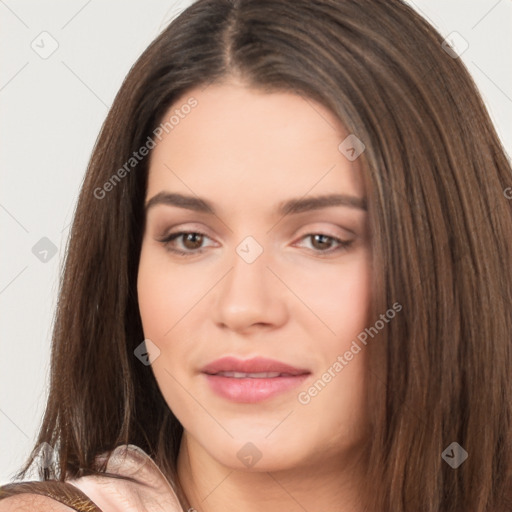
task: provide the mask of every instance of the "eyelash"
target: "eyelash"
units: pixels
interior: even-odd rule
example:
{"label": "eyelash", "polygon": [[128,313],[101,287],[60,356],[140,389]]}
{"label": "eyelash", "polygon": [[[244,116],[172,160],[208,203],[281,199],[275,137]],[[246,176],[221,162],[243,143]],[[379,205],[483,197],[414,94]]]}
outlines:
{"label": "eyelash", "polygon": [[[178,232],[172,233],[164,238],[159,240],[164,246],[166,250],[185,257],[193,256],[204,252],[205,248],[185,251],[171,247],[171,242],[180,237],[190,234],[198,235],[209,238],[206,234],[198,231],[180,231]],[[331,249],[323,251],[312,249],[311,250],[315,252],[320,256],[327,255],[334,253],[347,251],[355,240],[346,241],[320,232],[318,233],[309,233],[300,238],[302,239],[318,235],[322,236],[339,244],[338,248],[331,250]]]}

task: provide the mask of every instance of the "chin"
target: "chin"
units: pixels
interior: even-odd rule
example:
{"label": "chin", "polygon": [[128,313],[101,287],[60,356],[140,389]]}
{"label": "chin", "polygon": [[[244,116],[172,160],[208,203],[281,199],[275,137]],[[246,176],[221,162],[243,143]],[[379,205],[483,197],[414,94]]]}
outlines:
{"label": "chin", "polygon": [[[233,438],[224,435],[218,438],[207,434],[200,441],[204,449],[219,463],[231,469],[239,471],[261,472],[285,470],[307,464],[313,454],[309,452],[304,444],[305,435],[301,434],[302,439],[291,439],[286,436],[279,435],[275,432],[267,435],[275,427],[275,423],[272,428],[256,431],[251,429],[239,430]],[[311,452],[315,449],[312,445]]]}

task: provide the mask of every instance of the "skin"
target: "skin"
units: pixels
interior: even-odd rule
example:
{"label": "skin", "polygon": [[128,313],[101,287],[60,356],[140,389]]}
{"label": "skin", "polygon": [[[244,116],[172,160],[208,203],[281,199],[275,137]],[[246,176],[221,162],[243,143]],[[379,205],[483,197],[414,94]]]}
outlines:
{"label": "skin", "polygon": [[[149,347],[153,372],[166,402],[184,427],[177,472],[191,504],[197,511],[314,511],[318,510],[361,511],[358,489],[363,473],[362,450],[368,437],[366,395],[367,348],[363,348],[306,406],[297,397],[319,379],[367,326],[370,297],[370,248],[366,211],[350,206],[334,206],[287,216],[271,214],[279,201],[338,192],[364,199],[365,192],[357,159],[351,163],[337,148],[349,133],[329,110],[313,101],[291,93],[263,93],[231,81],[189,91],[170,108],[167,117],[192,96],[199,104],[157,143],[151,154],[146,201],[163,191],[195,195],[215,203],[216,215],[160,204],[148,209],[138,276],[138,296],[144,333],[160,351]],[[235,403],[213,393],[200,369],[205,365],[227,354],[244,360],[259,355],[312,371],[305,384],[259,403]],[[247,236],[252,236],[264,252],[250,265],[235,250]],[[236,456],[247,441],[254,444],[262,457],[250,468]],[[162,238],[178,231],[205,233],[203,238],[178,237],[166,248]],[[314,233],[354,242],[344,251],[334,239],[315,239]],[[169,246],[190,252],[190,257],[170,252]]]}

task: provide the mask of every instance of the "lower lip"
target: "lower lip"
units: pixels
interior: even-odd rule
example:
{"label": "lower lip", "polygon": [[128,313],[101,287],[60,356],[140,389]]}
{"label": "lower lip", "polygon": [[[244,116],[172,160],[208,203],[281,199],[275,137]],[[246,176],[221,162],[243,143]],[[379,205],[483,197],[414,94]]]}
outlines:
{"label": "lower lip", "polygon": [[214,392],[222,397],[234,402],[245,403],[254,403],[262,401],[281,393],[288,391],[300,385],[310,374],[304,374],[295,376],[291,376],[270,378],[236,378],[205,374],[208,382],[211,388]]}

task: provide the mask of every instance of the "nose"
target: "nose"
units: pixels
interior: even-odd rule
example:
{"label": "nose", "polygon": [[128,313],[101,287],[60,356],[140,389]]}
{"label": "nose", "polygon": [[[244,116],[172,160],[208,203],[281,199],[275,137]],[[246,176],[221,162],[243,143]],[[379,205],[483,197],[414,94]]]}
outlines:
{"label": "nose", "polygon": [[233,255],[231,268],[225,276],[214,289],[214,303],[213,308],[214,320],[219,327],[239,332],[246,332],[264,327],[270,329],[278,327],[286,322],[288,314],[286,288],[283,284],[268,267],[270,262],[264,250],[254,261],[249,262],[237,253]]}

